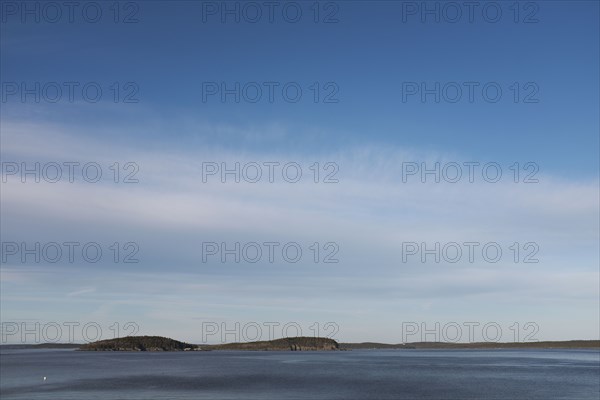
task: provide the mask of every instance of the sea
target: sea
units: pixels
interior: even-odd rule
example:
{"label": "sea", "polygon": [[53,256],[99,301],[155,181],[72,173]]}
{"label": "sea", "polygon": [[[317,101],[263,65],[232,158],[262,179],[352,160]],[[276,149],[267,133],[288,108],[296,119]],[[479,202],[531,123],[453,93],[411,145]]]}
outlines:
{"label": "sea", "polygon": [[0,349],[0,398],[4,400],[15,399],[78,399],[138,399],[142,400],[159,399],[279,399],[345,399],[457,399],[539,399],[598,400],[600,396],[600,350],[362,350],[327,352],[270,352],[236,351],[180,352],[84,352],[62,349]]}

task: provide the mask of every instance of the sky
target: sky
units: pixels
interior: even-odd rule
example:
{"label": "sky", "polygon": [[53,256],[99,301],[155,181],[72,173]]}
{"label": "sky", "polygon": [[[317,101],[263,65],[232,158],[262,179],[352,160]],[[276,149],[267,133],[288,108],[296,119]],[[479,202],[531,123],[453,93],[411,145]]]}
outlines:
{"label": "sky", "polygon": [[1,75],[0,152],[2,167],[0,222],[1,244],[0,285],[2,344],[103,339],[125,334],[156,334],[197,343],[262,340],[289,335],[327,336],[343,342],[504,341],[598,339],[600,335],[599,206],[599,3],[594,1],[400,2],[385,1],[209,2],[176,1],[80,2],[72,8],[60,2],[2,1],[0,12],[0,71]]}

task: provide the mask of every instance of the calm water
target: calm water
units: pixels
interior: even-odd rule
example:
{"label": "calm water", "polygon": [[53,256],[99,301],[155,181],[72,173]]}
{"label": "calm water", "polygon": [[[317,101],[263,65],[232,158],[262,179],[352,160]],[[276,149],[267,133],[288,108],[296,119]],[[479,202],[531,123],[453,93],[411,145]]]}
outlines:
{"label": "calm water", "polygon": [[600,395],[600,352],[584,350],[484,351],[435,350],[363,351],[307,353],[291,352],[215,352],[147,353],[77,352],[70,350],[3,350],[0,355],[0,398],[5,399],[103,399],[397,399],[598,399]]}

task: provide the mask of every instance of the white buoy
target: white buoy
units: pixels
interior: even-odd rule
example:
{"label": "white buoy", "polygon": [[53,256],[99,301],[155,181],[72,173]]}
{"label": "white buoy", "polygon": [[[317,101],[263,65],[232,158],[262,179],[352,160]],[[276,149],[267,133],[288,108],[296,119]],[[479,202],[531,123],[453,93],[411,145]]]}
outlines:
{"label": "white buoy", "polygon": [[46,378],[44,375],[43,380],[46,381],[47,377]]}

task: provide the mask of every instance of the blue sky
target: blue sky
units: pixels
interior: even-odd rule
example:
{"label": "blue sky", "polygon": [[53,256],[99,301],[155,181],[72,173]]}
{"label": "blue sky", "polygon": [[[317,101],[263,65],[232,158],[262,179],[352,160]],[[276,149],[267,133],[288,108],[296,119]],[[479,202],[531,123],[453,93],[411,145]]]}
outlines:
{"label": "blue sky", "polygon": [[[120,2],[120,20],[130,11],[138,23],[114,23],[112,3],[100,2],[103,14],[97,23],[87,22],[76,9],[73,24],[64,18],[58,23],[25,19],[3,5],[0,43],[2,83],[1,146],[2,162],[99,162],[105,175],[100,182],[23,183],[2,169],[2,242],[96,241],[102,244],[137,242],[141,263],[35,263],[12,257],[2,264],[2,321],[101,321],[101,325],[136,320],[143,332],[199,341],[201,322],[298,321],[305,329],[313,322],[337,321],[339,340],[401,341],[401,322],[496,321],[506,330],[514,323],[537,322],[539,339],[598,338],[599,287],[598,260],[599,5],[592,1],[519,2],[516,24],[514,2],[479,2],[469,23],[465,7],[458,23],[417,14],[405,14],[416,2],[320,2],[320,23],[314,23],[314,2],[296,2],[303,14],[298,23],[289,23],[276,8],[273,24],[264,19],[256,24],[202,13],[212,7],[224,7],[223,2]],[[334,242],[339,246],[340,263],[240,263],[202,262],[201,242],[297,241],[303,244]],[[483,262],[436,263],[402,262],[402,242],[499,242],[506,253],[512,242],[539,244],[539,263]],[[202,183],[202,162],[248,163],[299,162],[305,175],[301,182],[222,183],[217,179]],[[422,183],[416,179],[402,183],[402,162],[449,163],[497,162],[504,172],[501,182]],[[23,82],[29,86],[51,82],[97,83],[104,91],[99,102],[87,102],[76,89],[74,101],[37,102],[7,92]],[[276,82],[273,103],[264,94],[257,103],[203,93],[214,82],[228,86]],[[411,84],[466,89],[457,102],[405,94]],[[138,184],[115,184],[109,180],[113,163],[136,162]],[[309,165],[336,162],[338,184],[312,184]],[[537,184],[512,183],[510,165],[534,162],[539,168]],[[296,103],[284,101],[280,88],[291,82],[302,88],[302,98]],[[119,82],[121,97],[134,86],[136,103],[113,102],[113,83]],[[486,101],[480,89],[490,83],[503,90],[498,102]],[[497,23],[488,22],[480,10],[494,6],[503,12]],[[465,82],[474,82],[474,100],[469,102]],[[451,12],[443,1],[426,4]],[[319,102],[314,101],[314,82],[319,82]],[[328,12],[339,22],[322,23]],[[322,102],[329,93],[337,102]]]}

